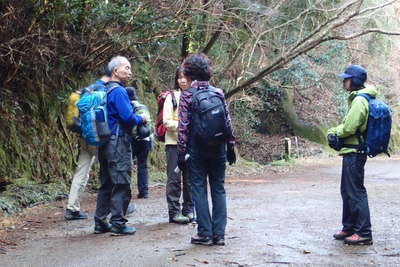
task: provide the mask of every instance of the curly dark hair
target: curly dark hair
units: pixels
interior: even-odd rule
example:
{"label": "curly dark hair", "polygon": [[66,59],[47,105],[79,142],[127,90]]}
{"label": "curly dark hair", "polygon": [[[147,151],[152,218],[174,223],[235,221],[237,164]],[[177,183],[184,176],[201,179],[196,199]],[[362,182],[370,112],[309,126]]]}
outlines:
{"label": "curly dark hair", "polygon": [[186,57],[182,64],[184,75],[185,75],[191,78],[191,80],[207,81],[211,79],[212,73],[212,68],[210,59],[205,55],[205,54],[202,53],[198,54],[193,54]]}

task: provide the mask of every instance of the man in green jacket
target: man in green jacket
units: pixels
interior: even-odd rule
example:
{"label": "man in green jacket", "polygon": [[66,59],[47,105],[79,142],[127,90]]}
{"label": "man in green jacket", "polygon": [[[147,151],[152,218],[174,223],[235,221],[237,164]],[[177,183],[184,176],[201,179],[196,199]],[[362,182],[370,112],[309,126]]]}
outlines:
{"label": "man in green jacket", "polygon": [[350,93],[348,100],[349,110],[342,123],[336,127],[332,128],[328,130],[328,141],[330,146],[339,151],[339,154],[343,156],[342,166],[341,187],[341,192],[343,203],[343,212],[342,219],[343,229],[334,235],[334,238],[338,240],[344,240],[344,243],[351,245],[368,245],[372,244],[372,237],[370,217],[367,192],[364,186],[364,167],[367,159],[367,155],[358,149],[359,143],[364,141],[362,135],[366,132],[369,110],[369,104],[367,99],[362,96],[357,96],[357,94],[362,93],[368,94],[374,97],[377,95],[376,89],[370,86],[364,84],[367,78],[367,74],[364,68],[358,65],[350,65],[339,77],[343,78],[343,88]]}

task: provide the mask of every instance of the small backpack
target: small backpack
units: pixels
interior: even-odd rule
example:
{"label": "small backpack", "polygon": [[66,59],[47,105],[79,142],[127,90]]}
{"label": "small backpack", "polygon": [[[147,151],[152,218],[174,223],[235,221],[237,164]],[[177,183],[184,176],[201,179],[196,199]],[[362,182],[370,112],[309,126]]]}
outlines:
{"label": "small backpack", "polygon": [[106,87],[103,85],[93,84],[83,89],[78,90],[71,93],[68,99],[68,104],[66,110],[66,123],[67,129],[75,133],[81,134],[82,132],[81,125],[80,112],[77,106],[77,104],[81,98],[82,95],[88,92],[100,90],[104,89]]}
{"label": "small backpack", "polygon": [[79,100],[80,100],[82,92],[81,90],[77,90],[79,91],[72,92],[69,97],[68,102],[68,104],[66,110],[66,123],[67,129],[75,133],[79,133],[79,135],[82,131],[81,128],[80,115],[78,107],[76,105]]}
{"label": "small backpack", "polygon": [[392,117],[392,113],[390,107],[382,101],[375,98],[367,94],[360,93],[356,96],[361,96],[367,99],[369,103],[369,113],[366,133],[365,134],[365,141],[363,145],[363,149],[368,156],[373,157],[381,153],[384,153],[390,156],[388,153],[388,146],[390,138],[391,133]]}
{"label": "small backpack", "polygon": [[88,145],[101,146],[107,143],[107,142],[111,136],[111,131],[108,124],[107,107],[107,95],[115,88],[119,85],[115,85],[104,91],[87,91],[81,95],[81,98],[77,104],[76,104],[80,112],[81,116],[81,122],[82,136]]}
{"label": "small backpack", "polygon": [[227,118],[224,101],[219,93],[218,93],[216,88],[210,86],[203,89],[192,88],[188,89],[193,93],[192,100],[192,109],[191,136],[197,141],[204,144],[213,145],[225,143],[227,142],[231,134],[227,126]]}
{"label": "small backpack", "polygon": [[[367,99],[369,103],[369,110],[367,126],[366,132],[363,134],[356,132],[359,140],[359,145],[354,146],[350,145],[344,145],[344,147],[348,147],[357,148],[361,152],[366,153],[370,157],[374,157],[380,153],[384,153],[390,156],[388,152],[388,146],[390,138],[392,121],[392,113],[390,107],[382,101],[368,94],[361,93],[356,96],[361,96]],[[362,141],[362,135],[365,141]]]}
{"label": "small backpack", "polygon": [[165,136],[167,129],[163,123],[163,110],[165,101],[168,95],[171,94],[173,107],[174,112],[177,108],[177,102],[173,91],[163,91],[165,92],[161,92],[157,98],[158,107],[157,118],[155,124],[155,133],[158,140],[162,142],[165,142]]}

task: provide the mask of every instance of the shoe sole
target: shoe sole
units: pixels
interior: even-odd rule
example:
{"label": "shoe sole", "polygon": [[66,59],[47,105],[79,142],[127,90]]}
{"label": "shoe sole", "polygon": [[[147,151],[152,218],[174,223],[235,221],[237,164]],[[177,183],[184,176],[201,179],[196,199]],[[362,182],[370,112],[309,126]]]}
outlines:
{"label": "shoe sole", "polygon": [[170,223],[181,224],[182,225],[191,223],[189,222],[178,222],[170,219],[169,222]]}
{"label": "shoe sole", "polygon": [[213,242],[211,241],[206,243],[204,242],[199,242],[191,240],[191,244],[199,245],[208,246],[213,246]]}
{"label": "shoe sole", "polygon": [[111,236],[125,236],[134,235],[135,233],[136,232],[130,233],[112,233],[111,231]]}
{"label": "shoe sole", "polygon": [[100,231],[96,230],[95,229],[94,234],[102,234],[110,232],[108,231]]}
{"label": "shoe sole", "polygon": [[72,220],[81,220],[88,219],[88,217],[65,217],[65,220],[69,221]]}
{"label": "shoe sole", "polygon": [[344,243],[348,245],[356,245],[354,246],[361,245],[372,245],[373,243],[373,241],[372,240],[360,241],[353,242],[351,241],[344,240]]}

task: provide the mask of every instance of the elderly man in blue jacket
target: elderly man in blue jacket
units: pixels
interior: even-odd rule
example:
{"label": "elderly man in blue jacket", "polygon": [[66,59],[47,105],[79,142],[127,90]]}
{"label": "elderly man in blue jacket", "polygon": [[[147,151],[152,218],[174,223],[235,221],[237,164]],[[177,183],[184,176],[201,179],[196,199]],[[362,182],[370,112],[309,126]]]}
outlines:
{"label": "elderly man in blue jacket", "polygon": [[[103,233],[111,231],[113,234],[120,235],[134,234],[137,229],[126,225],[127,220],[125,216],[131,197],[131,189],[130,185],[131,181],[132,161],[131,138],[129,133],[134,125],[145,123],[147,119],[143,116],[139,116],[134,114],[127,92],[124,86],[132,75],[131,66],[127,58],[118,56],[111,59],[107,67],[111,74],[110,82],[106,85],[111,89],[107,93],[107,106],[109,126],[112,132],[112,136],[107,144],[99,148],[100,178],[101,186],[99,190],[95,218],[95,233]],[[107,221],[107,216],[111,213],[110,225]]]}

